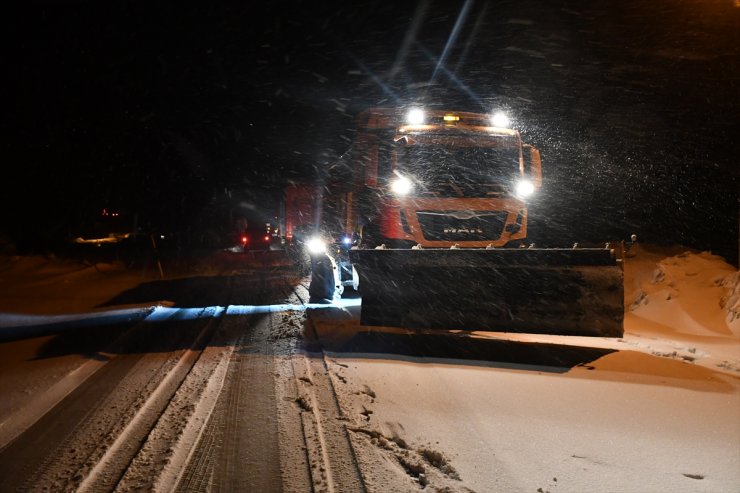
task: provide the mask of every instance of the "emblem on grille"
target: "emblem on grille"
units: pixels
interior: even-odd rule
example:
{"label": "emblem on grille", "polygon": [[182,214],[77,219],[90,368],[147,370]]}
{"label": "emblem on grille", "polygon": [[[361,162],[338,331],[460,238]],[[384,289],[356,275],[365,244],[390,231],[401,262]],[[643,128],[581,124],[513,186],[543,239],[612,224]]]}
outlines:
{"label": "emblem on grille", "polygon": [[446,228],[442,231],[445,233],[459,233],[478,234],[482,234],[483,230],[482,229],[473,227],[474,228]]}

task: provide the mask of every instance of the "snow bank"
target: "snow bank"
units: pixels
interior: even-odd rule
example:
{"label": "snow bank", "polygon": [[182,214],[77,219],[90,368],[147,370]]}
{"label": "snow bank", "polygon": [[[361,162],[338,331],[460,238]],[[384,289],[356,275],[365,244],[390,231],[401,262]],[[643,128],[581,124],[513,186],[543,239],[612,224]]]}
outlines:
{"label": "snow bank", "polygon": [[646,321],[652,322],[651,330],[668,334],[675,333],[698,336],[729,336],[740,337],[740,277],[737,270],[720,257],[707,252],[695,253],[686,251],[676,255],[666,256],[660,250],[641,247],[634,257],[625,260],[625,305],[630,313]]}

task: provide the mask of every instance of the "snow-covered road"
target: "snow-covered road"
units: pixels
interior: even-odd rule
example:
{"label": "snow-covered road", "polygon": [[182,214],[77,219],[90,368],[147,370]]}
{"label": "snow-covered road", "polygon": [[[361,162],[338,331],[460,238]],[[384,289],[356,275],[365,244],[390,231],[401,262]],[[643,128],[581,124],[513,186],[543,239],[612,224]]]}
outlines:
{"label": "snow-covered road", "polygon": [[[269,268],[256,283],[253,274],[213,272],[208,276],[143,283],[124,270],[65,269],[49,263],[20,259],[0,269],[10,295],[2,298],[0,380],[0,489],[75,491],[420,491],[635,491],[737,492],[740,484],[740,296],[737,271],[713,255],[643,251],[625,268],[626,334],[619,339],[474,332],[468,333],[361,327],[358,299],[324,307],[306,305],[305,281]],[[17,339],[26,327],[33,338]]]}
{"label": "snow-covered road", "polygon": [[[188,307],[144,306],[66,314],[12,313],[2,318],[4,343],[0,344],[3,361],[0,384],[9,397],[0,407],[0,491],[200,491],[218,489],[225,491],[283,491],[283,471],[290,471],[288,484],[297,491],[310,489],[309,468],[296,398],[278,390],[295,385],[290,369],[300,325],[292,319],[302,317],[303,306],[292,290],[297,281],[290,270],[272,270],[203,278],[192,277],[181,283],[161,283],[169,299],[185,299],[200,291],[226,302],[226,306]],[[228,302],[274,298],[293,306],[300,314],[284,313],[285,305],[232,305]],[[129,289],[128,297],[142,296],[141,285]],[[68,288],[56,296],[71,296]],[[21,338],[25,328],[29,337]],[[184,292],[171,289],[178,285]]]}

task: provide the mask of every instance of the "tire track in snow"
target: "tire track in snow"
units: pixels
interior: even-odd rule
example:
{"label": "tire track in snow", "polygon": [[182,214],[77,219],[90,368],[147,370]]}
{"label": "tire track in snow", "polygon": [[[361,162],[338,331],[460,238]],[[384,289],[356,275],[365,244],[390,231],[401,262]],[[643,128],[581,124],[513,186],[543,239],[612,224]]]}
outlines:
{"label": "tire track in snow", "polygon": [[[338,493],[367,491],[359,466],[355,451],[352,445],[347,428],[347,419],[342,410],[330,375],[323,349],[317,348],[313,354],[307,354],[295,360],[293,367],[298,384],[305,437],[307,447],[314,490],[318,492]],[[312,322],[308,319],[306,330],[312,339],[316,337]],[[317,339],[310,341],[312,346],[318,346]]]}
{"label": "tire track in snow", "polygon": [[200,357],[206,345],[220,321],[221,310],[217,309],[212,318],[208,320],[191,347],[185,351],[175,365],[160,382],[112,444],[78,487],[78,491],[82,493],[87,492],[112,490],[122,477],[146,439],[169,404],[182,383]]}
{"label": "tire track in snow", "polygon": [[[239,338],[231,355],[223,387],[209,420],[178,486],[176,491],[203,491],[206,484],[211,491],[282,491],[282,478],[280,464],[279,442],[275,390],[275,362],[267,339],[275,314],[268,314],[262,317],[248,316],[249,327]],[[243,316],[228,321],[243,324]]]}
{"label": "tire track in snow", "polygon": [[[21,444],[0,453],[17,459],[1,462],[7,473],[0,474],[0,490],[34,491],[49,488],[54,491],[172,491],[174,487],[184,491],[229,490],[231,485],[256,485],[260,491],[308,491],[311,482],[300,478],[308,472],[300,428],[277,423],[289,408],[297,416],[292,400],[286,404],[284,390],[275,388],[285,382],[294,353],[285,350],[285,313],[229,317],[229,322],[243,337],[239,345],[221,340],[210,363],[198,365],[202,351],[216,327],[225,325],[222,317],[215,321],[210,313],[204,318],[193,320],[193,310],[164,310],[168,323],[143,324],[144,329],[112,359],[93,372],[27,433],[20,435]],[[230,397],[229,416],[216,408],[217,401]],[[255,323],[244,333],[244,320]],[[227,364],[232,367],[232,375],[227,379]],[[283,484],[281,478],[286,472],[290,479]],[[222,446],[224,437],[231,441],[228,447]],[[284,278],[283,288],[293,283]],[[229,290],[235,290],[235,283],[230,281]],[[278,369],[276,350],[282,363]],[[214,470],[218,471],[214,485]]]}
{"label": "tire track in snow", "polygon": [[193,331],[199,332],[204,320],[197,320],[181,328],[182,322],[169,320],[181,311],[169,312],[156,325],[145,322],[134,327],[127,342],[118,354],[87,379],[13,442],[0,452],[0,490],[37,491],[45,488],[55,491],[75,491],[94,466],[105,454],[106,450],[141,406],[174,366],[185,350],[174,349],[193,340]]}

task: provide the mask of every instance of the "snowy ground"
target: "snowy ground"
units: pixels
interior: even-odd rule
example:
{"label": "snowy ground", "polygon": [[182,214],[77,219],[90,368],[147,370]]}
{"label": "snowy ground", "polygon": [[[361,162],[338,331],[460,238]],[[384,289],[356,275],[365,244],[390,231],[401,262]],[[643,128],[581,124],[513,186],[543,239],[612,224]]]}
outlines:
{"label": "snowy ground", "polygon": [[[307,337],[318,339],[363,478],[369,491],[568,491],[740,491],[740,276],[737,270],[712,254],[641,248],[625,264],[626,333],[622,340],[491,333],[464,335],[373,330],[358,325],[358,304],[312,313],[307,319]],[[70,320],[97,318],[99,327],[148,314],[155,307],[171,303],[166,299],[144,305],[107,304],[121,292],[158,277],[156,270],[130,272],[119,265],[82,265],[43,258],[0,258],[0,337],[14,338],[27,327],[51,332],[7,345],[0,362],[0,433],[5,419],[88,360],[90,355],[68,351],[61,356],[38,358],[38,351]]]}
{"label": "snowy ground", "polygon": [[395,491],[413,491],[425,484],[446,491],[616,491],[639,492],[681,491],[740,492],[740,290],[737,270],[709,253],[678,253],[640,248],[625,264],[626,334],[622,339],[480,333],[459,343],[452,337],[434,343],[435,333],[417,336],[390,331],[372,338],[358,324],[355,309],[339,314],[312,317],[335,375],[335,386],[354,428],[353,440],[373,491],[382,491],[391,482]]}

